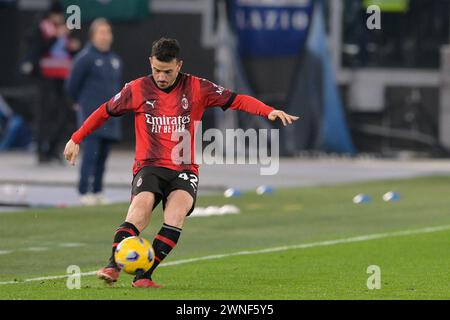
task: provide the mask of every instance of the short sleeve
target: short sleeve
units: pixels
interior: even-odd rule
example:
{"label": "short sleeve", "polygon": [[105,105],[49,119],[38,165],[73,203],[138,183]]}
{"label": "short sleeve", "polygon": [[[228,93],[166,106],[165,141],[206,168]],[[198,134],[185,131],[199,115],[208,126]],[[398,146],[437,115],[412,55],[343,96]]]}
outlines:
{"label": "short sleeve", "polygon": [[200,90],[202,98],[203,103],[205,108],[210,107],[221,107],[224,111],[232,104],[237,94],[225,88],[210,81],[205,79],[200,79]]}
{"label": "short sleeve", "polygon": [[130,111],[133,111],[134,107],[133,102],[133,83],[127,83],[119,93],[118,93],[106,103],[106,107],[107,113],[111,116],[120,116]]}

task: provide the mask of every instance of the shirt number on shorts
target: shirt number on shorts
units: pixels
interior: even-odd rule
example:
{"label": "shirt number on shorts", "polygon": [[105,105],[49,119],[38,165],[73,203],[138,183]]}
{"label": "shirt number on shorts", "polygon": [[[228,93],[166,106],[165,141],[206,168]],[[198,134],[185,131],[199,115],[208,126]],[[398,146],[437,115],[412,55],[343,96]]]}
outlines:
{"label": "shirt number on shorts", "polygon": [[178,177],[186,181],[190,180],[190,184],[193,188],[195,192],[197,189],[198,179],[196,175],[194,174],[189,174],[189,175],[186,173],[180,173]]}

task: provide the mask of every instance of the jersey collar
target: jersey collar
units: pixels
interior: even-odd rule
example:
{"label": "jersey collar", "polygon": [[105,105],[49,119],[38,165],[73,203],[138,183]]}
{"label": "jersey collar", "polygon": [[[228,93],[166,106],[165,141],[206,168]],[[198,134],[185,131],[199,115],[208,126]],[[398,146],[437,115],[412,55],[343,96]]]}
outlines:
{"label": "jersey collar", "polygon": [[157,88],[162,91],[168,94],[169,93],[177,86],[181,79],[182,75],[182,74],[180,71],[175,81],[171,86],[164,89],[159,88],[157,84],[152,75],[149,76],[151,79],[156,88]]}

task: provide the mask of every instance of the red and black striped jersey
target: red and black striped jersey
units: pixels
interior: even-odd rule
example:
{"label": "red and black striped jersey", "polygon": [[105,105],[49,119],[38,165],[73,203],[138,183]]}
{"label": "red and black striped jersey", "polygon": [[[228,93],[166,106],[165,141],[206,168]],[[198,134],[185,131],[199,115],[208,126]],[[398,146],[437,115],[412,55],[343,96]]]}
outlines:
{"label": "red and black striped jersey", "polygon": [[[238,95],[231,91],[204,79],[180,72],[176,81],[168,90],[160,89],[156,84],[152,76],[145,76],[128,83],[117,95],[101,106],[88,118],[80,129],[71,138],[76,143],[80,143],[82,139],[102,124],[111,116],[120,116],[128,112],[134,112],[136,145],[133,171],[134,175],[144,166],[157,166],[179,171],[189,170],[198,175],[198,166],[195,162],[195,129],[201,119],[205,110],[210,107],[220,107],[224,109],[237,109],[266,117],[274,109],[251,97],[243,95]],[[182,139],[191,139],[186,142]]]}

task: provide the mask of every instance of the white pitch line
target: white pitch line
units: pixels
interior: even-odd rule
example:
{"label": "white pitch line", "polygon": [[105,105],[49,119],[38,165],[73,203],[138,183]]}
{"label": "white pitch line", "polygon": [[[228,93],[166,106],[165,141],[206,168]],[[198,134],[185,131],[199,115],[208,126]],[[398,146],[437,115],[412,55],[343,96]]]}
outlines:
{"label": "white pitch line", "polygon": [[55,249],[66,248],[75,248],[87,245],[84,243],[67,243],[63,242],[65,243],[60,243],[55,247],[51,248],[47,247],[33,247],[21,248],[14,250],[0,250],[0,255],[10,254],[12,253],[24,251],[39,252],[41,252]]}
{"label": "white pitch line", "polygon": [[[429,233],[450,230],[450,225],[443,225],[445,226],[428,227],[419,229],[407,230],[392,232],[364,235],[353,237],[340,239],[330,240],[308,243],[286,246],[275,247],[257,250],[247,251],[241,251],[233,253],[220,254],[174,261],[161,264],[160,267],[172,266],[177,265],[201,261],[220,259],[235,256],[269,253],[277,252],[296,249],[304,249],[325,246],[330,246],[340,244],[360,242],[393,237]],[[27,279],[20,281],[14,281],[0,282],[0,285],[15,284],[37,281],[51,280],[67,278],[70,275],[61,275],[57,276],[50,276]],[[91,271],[89,272],[81,273],[80,276],[91,276],[96,274],[96,271]]]}
{"label": "white pitch line", "polygon": [[62,243],[58,244],[59,247],[70,248],[74,248],[78,247],[85,246],[85,243]]}

